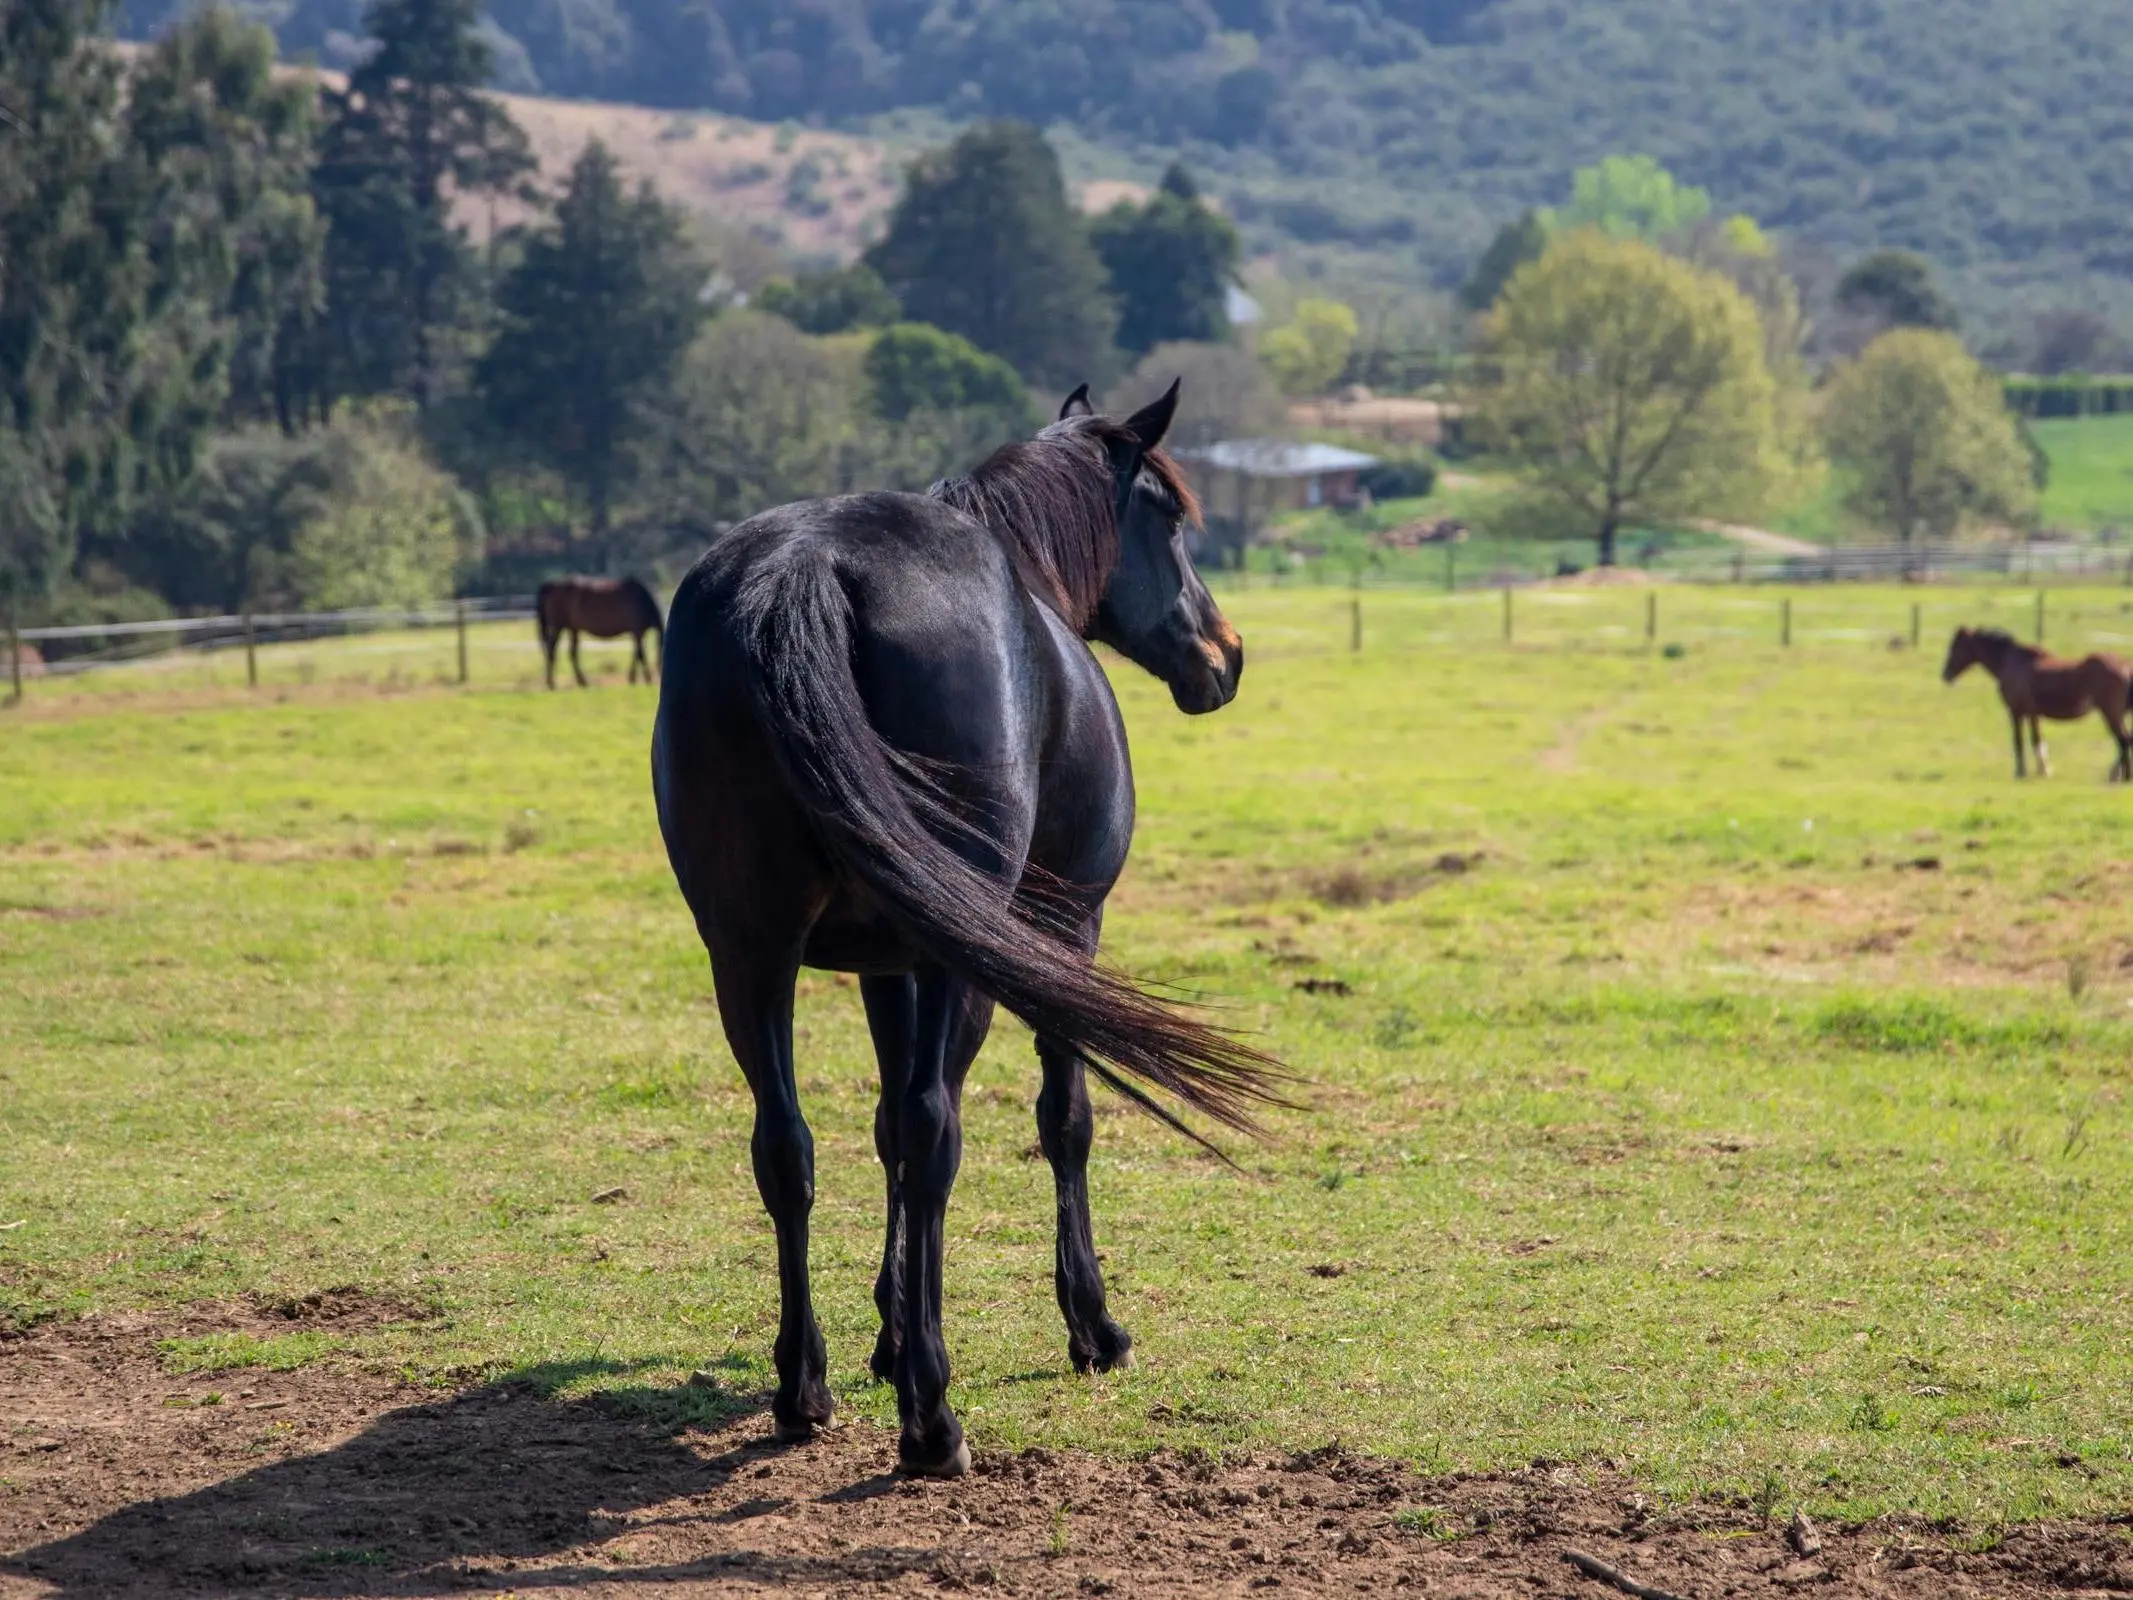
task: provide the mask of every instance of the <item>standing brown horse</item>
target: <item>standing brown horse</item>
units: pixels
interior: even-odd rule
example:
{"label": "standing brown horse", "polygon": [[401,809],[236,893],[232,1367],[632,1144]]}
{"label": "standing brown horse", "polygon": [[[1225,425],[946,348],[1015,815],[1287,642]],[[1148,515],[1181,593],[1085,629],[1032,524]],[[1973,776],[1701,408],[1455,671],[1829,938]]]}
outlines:
{"label": "standing brown horse", "polygon": [[635,651],[629,670],[629,682],[637,683],[640,670],[647,685],[656,682],[653,666],[647,659],[643,636],[648,632],[658,637],[663,658],[663,623],[659,605],[645,585],[633,576],[614,580],[574,576],[542,583],[537,595],[537,615],[548,688],[555,689],[556,648],[564,631],[570,634],[570,665],[580,687],[589,686],[579,661],[580,635],[588,633],[599,639],[631,635]]}
{"label": "standing brown horse", "polygon": [[2111,781],[2133,781],[2133,735],[2128,726],[2129,685],[2133,685],[2133,670],[2116,657],[2093,653],[2076,662],[2053,657],[2039,647],[2020,644],[2003,631],[1963,627],[1954,634],[1943,670],[1943,681],[1951,683],[1973,664],[1981,664],[1994,674],[2012,722],[2016,777],[2025,777],[2023,725],[2026,718],[2040,776],[2049,776],[2048,758],[2037,719],[2076,720],[2095,710],[2103,717],[2119,750],[2110,773]]}

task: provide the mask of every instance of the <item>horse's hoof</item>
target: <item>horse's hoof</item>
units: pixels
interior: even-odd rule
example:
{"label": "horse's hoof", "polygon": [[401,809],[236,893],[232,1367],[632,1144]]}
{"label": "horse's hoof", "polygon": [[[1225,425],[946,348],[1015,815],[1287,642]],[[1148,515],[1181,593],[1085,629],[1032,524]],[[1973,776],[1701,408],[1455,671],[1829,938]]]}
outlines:
{"label": "horse's hoof", "polygon": [[967,1440],[959,1440],[953,1454],[943,1462],[930,1464],[907,1460],[899,1460],[899,1472],[907,1476],[948,1480],[963,1477],[970,1472],[972,1460]]}
{"label": "horse's hoof", "polygon": [[812,1442],[821,1429],[819,1425],[808,1421],[792,1422],[774,1418],[773,1441],[781,1445],[796,1445]]}
{"label": "horse's hoof", "polygon": [[1137,1364],[1137,1359],[1130,1344],[1107,1360],[1099,1358],[1096,1364],[1098,1372],[1132,1370]]}

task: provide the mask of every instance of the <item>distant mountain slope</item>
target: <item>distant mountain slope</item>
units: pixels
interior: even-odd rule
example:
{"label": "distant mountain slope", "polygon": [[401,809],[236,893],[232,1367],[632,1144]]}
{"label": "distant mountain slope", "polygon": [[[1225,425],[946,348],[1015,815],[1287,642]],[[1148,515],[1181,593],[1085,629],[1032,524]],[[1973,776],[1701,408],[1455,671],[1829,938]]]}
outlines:
{"label": "distant mountain slope", "polygon": [[[1732,208],[1839,250],[1898,243],[1932,254],[1973,301],[2021,292],[2062,306],[2133,282],[2133,0],[492,0],[507,87],[844,124],[913,106],[949,115],[1014,114],[1063,125],[1088,141],[1145,162],[1182,148],[1257,235],[1370,252],[1384,268],[1452,282],[1495,223],[1524,205],[1561,199],[1573,168],[1609,152],[1649,152]],[[351,47],[362,0],[249,0],[292,48],[316,50],[328,64]],[[132,0],[135,25],[151,26],[174,0]]]}

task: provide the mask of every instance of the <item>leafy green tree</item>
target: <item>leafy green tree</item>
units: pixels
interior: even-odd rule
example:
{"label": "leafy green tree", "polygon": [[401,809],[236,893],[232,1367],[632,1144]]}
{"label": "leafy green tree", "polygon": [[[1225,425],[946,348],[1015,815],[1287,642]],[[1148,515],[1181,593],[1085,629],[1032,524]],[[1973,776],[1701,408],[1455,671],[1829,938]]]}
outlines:
{"label": "leafy green tree", "polygon": [[426,459],[404,417],[350,407],[329,424],[295,436],[257,425],[220,435],[204,449],[198,469],[183,487],[142,510],[127,541],[128,575],[152,587],[174,604],[218,610],[323,608],[430,600],[449,594],[480,548],[480,521],[457,482]]}
{"label": "leafy green tree", "polygon": [[1288,405],[1263,364],[1236,344],[1169,342],[1154,347],[1112,391],[1118,396],[1142,396],[1161,393],[1174,379],[1181,383],[1179,408],[1166,438],[1173,447],[1187,448],[1208,445],[1224,439],[1280,436],[1288,426]]}
{"label": "leafy green tree", "polygon": [[756,309],[785,319],[805,333],[824,336],[867,327],[883,327],[898,320],[900,308],[878,273],[862,261],[847,266],[816,271],[805,271],[766,283],[751,300]]}
{"label": "leafy green tree", "polygon": [[987,411],[999,416],[1009,431],[1033,431],[1040,421],[1028,391],[1012,367],[955,335],[923,324],[901,323],[883,330],[873,339],[864,364],[873,409],[883,419],[900,422],[921,411]]}
{"label": "leafy green tree", "polygon": [[1306,396],[1324,392],[1340,377],[1358,335],[1359,325],[1353,309],[1341,302],[1320,297],[1299,302],[1292,320],[1261,335],[1258,347],[1259,356],[1283,392],[1292,396]]}
{"label": "leafy green tree", "polygon": [[632,450],[651,410],[664,404],[674,375],[704,312],[699,295],[708,272],[691,245],[683,217],[644,185],[629,193],[606,146],[593,139],[575,162],[552,224],[524,235],[518,261],[497,289],[500,330],[476,370],[476,386],[492,419],[508,434],[561,472],[590,507],[592,535],[605,546],[614,502],[633,469]]}
{"label": "leafy green tree", "polygon": [[784,320],[750,309],[724,313],[707,325],[685,355],[673,404],[656,429],[650,466],[653,513],[667,526],[704,539],[724,524],[792,500],[844,490],[864,481],[855,469],[855,397],[862,387],[825,347]]}
{"label": "leafy green tree", "polygon": [[1955,331],[1960,325],[1959,314],[1935,282],[1930,264],[1918,255],[1903,250],[1886,250],[1867,256],[1847,270],[1836,287],[1836,301],[1840,311],[1871,319],[1883,328],[1910,327]]}
{"label": "leafy green tree", "polygon": [[1066,389],[1108,367],[1115,316],[1102,288],[1102,269],[1081,219],[1068,199],[1056,155],[1035,129],[1017,122],[991,122],[967,130],[949,147],[924,154],[913,166],[884,236],[866,256],[911,319],[945,329],[1008,361],[1030,382],[1044,389]]}
{"label": "leafy green tree", "polygon": [[1513,274],[1528,261],[1538,259],[1548,245],[1548,230],[1539,213],[1529,210],[1499,230],[1459,290],[1459,301],[1470,311],[1485,312],[1493,306]]}
{"label": "leafy green tree", "polygon": [[1750,302],[1725,278],[1637,242],[1580,229],[1555,241],[1541,258],[1515,273],[1489,320],[1489,343],[1502,375],[1478,396],[1477,430],[1483,442],[1515,465],[1544,501],[1595,539],[1599,565],[1613,565],[1621,526],[1639,518],[1749,516],[1760,510],[1783,478],[1775,387],[1764,361],[1762,328]]}
{"label": "leafy green tree", "polygon": [[1706,190],[1682,185],[1654,159],[1646,155],[1616,156],[1577,171],[1573,179],[1573,199],[1561,210],[1543,216],[1551,231],[1593,228],[1611,237],[1657,243],[1680,235],[1709,216],[1712,202]]}
{"label": "leafy green tree", "polygon": [[1164,341],[1216,342],[1227,336],[1226,292],[1237,267],[1240,245],[1234,225],[1202,202],[1198,189],[1181,165],[1169,167],[1156,194],[1143,206],[1122,201],[1094,223],[1091,233],[1120,312],[1118,343],[1126,352],[1139,354]]}
{"label": "leafy green tree", "polygon": [[1937,329],[1899,327],[1882,335],[1831,381],[1825,399],[1824,422],[1829,455],[1850,472],[1849,506],[1855,515],[1906,544],[1918,539],[1951,537],[1970,519],[1992,517],[2016,520],[2028,515],[2036,502],[2032,461],[1996,379],[1976,362],[1953,334]]}
{"label": "leafy green tree", "polygon": [[482,92],[491,68],[490,48],[477,30],[482,0],[371,0],[364,22],[374,47],[341,90],[325,93],[328,117],[315,176],[315,195],[329,223],[327,262],[329,333],[325,355],[327,393],[402,391],[424,406],[440,398],[461,357],[480,300],[481,278],[464,229],[451,216],[455,197],[519,191],[533,166],[523,133],[500,104]]}

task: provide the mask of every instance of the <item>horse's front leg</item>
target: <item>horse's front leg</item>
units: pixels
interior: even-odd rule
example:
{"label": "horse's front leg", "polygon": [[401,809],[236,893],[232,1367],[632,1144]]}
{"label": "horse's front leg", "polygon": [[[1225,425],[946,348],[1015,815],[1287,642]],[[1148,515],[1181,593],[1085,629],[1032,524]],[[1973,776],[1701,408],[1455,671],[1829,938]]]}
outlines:
{"label": "horse's front leg", "polygon": [[580,658],[581,631],[573,627],[570,634],[569,656],[572,669],[578,686],[582,688],[590,687],[588,681],[583,671]]}
{"label": "horse's front leg", "polygon": [[1055,1290],[1067,1326],[1069,1356],[1077,1372],[1104,1371],[1132,1365],[1131,1338],[1107,1313],[1105,1290],[1093,1240],[1086,1175],[1093,1134],[1093,1114],[1087,1088],[1085,1063],[1078,1052],[1056,1040],[1040,1034],[1035,1042],[1044,1077],[1037,1104],[1039,1143],[1053,1171],[1056,1201]]}
{"label": "horse's front leg", "polygon": [[2018,780],[2026,778],[2023,719],[2019,713],[2011,712],[2015,766],[2015,775]]}
{"label": "horse's front leg", "polygon": [[2029,720],[2031,742],[2039,777],[2050,777],[2048,752],[2041,733],[2041,720],[2033,713]]}
{"label": "horse's front leg", "polygon": [[904,1216],[899,1170],[901,1162],[898,1116],[916,1045],[916,986],[913,977],[904,975],[861,978],[860,987],[877,1059],[880,1087],[874,1126],[876,1152],[884,1170],[886,1193],[883,1251],[873,1294],[882,1325],[868,1366],[878,1380],[892,1381],[901,1340],[903,1293],[902,1271]]}
{"label": "horse's front leg", "polygon": [[832,1401],[826,1385],[826,1345],[812,1309],[808,1262],[810,1214],[814,1197],[813,1141],[799,1104],[792,1051],[793,988],[798,960],[771,958],[754,951],[723,949],[713,953],[714,979],[721,1016],[731,1048],[756,1099],[751,1151],[759,1194],[772,1219],[778,1252],[780,1321],[773,1353],[778,1379],[772,1407],[776,1437],[787,1442],[806,1439],[832,1416]]}
{"label": "horse's front leg", "polygon": [[900,1420],[899,1461],[904,1471],[927,1476],[956,1477],[968,1471],[971,1459],[962,1429],[946,1401],[950,1370],[941,1324],[945,1210],[959,1166],[961,1152],[960,1099],[964,1077],[989,1025],[992,1002],[930,963],[914,975],[914,1052],[896,1117],[904,1214],[902,1338],[895,1365]]}

